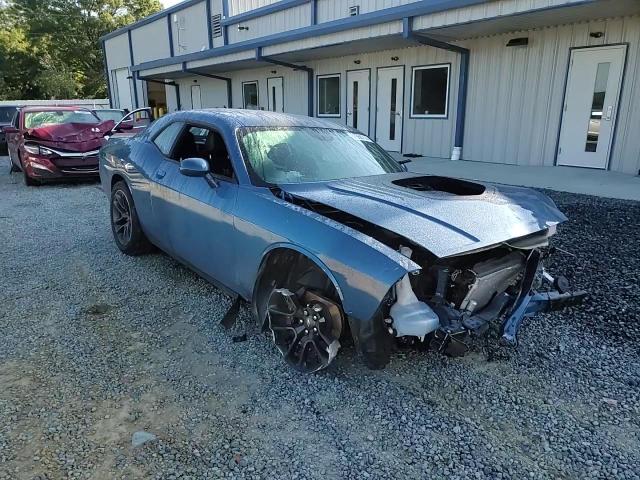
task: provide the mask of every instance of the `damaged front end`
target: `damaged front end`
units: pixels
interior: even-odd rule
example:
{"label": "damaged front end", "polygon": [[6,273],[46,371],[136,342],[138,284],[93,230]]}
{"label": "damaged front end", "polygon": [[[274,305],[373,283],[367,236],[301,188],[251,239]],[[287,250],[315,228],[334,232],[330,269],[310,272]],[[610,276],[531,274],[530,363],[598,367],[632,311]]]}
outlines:
{"label": "damaged front end", "polygon": [[[416,275],[407,276],[394,286],[387,301],[387,310],[384,320],[389,334],[405,339],[410,338],[426,341],[435,349],[452,354],[460,354],[460,339],[469,335],[483,336],[491,325],[499,325],[502,345],[517,346],[517,335],[524,319],[537,313],[555,310],[581,303],[586,295],[585,291],[570,291],[566,277],[553,278],[544,268],[543,259],[549,252],[544,253],[541,248],[518,248],[512,244],[504,244],[485,251],[438,260],[432,264],[429,254],[418,249],[415,256],[405,247],[404,252],[425,268]],[[518,241],[518,245],[528,245],[535,239],[528,238]]]}
{"label": "damaged front end", "polygon": [[372,318],[349,316],[351,334],[369,366],[379,368],[388,362],[394,338],[401,342],[426,344],[450,354],[459,353],[463,338],[484,335],[499,329],[502,344],[516,346],[518,332],[524,319],[540,312],[555,310],[580,303],[587,294],[583,291],[571,291],[567,279],[561,276],[554,278],[543,268],[543,260],[553,252],[548,241],[566,218],[549,198],[537,191],[512,186],[484,184],[442,177],[420,176],[408,172],[321,183],[289,185],[271,189],[281,199],[341,224],[403,255],[420,268],[411,270],[391,285]]}

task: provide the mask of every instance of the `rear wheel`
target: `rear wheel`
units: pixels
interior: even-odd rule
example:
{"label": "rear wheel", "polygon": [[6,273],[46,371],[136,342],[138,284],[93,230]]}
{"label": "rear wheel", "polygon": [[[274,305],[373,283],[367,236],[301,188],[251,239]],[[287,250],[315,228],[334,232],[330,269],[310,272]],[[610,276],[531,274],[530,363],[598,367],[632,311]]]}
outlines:
{"label": "rear wheel", "polygon": [[113,235],[118,248],[124,253],[133,256],[148,252],[151,248],[151,245],[141,228],[133,200],[130,192],[125,182],[119,181],[113,186],[111,194],[110,216]]}

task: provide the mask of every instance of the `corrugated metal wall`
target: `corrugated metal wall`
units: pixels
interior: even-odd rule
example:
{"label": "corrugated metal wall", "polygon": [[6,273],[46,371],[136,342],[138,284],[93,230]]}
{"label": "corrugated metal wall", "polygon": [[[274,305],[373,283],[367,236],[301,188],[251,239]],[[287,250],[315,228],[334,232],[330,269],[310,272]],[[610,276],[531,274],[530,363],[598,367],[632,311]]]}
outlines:
{"label": "corrugated metal wall", "polygon": [[127,32],[109,39],[105,40],[105,47],[106,57],[109,70],[113,69],[130,66],[130,56],[128,38]]}
{"label": "corrugated metal wall", "polygon": [[[463,158],[471,160],[522,165],[554,165],[570,48],[617,43],[628,43],[627,63],[610,166],[612,170],[636,174],[640,166],[640,142],[637,137],[640,130],[640,62],[638,50],[640,43],[640,16],[553,27],[466,41],[464,45],[471,49],[470,79]],[[522,48],[504,47],[513,36],[528,36],[529,46]],[[589,36],[589,31],[603,31],[605,36],[597,40]]]}
{"label": "corrugated metal wall", "polygon": [[238,31],[238,25],[229,25],[228,30],[229,43],[235,43],[289,30],[291,30],[309,25],[311,18],[311,4],[305,4],[299,6],[257,18],[241,22],[240,25],[249,29],[247,30]]}
{"label": "corrugated metal wall", "polygon": [[268,110],[268,105],[267,78],[272,77],[283,77],[284,111],[288,113],[307,115],[307,76],[306,72],[300,71],[294,71],[291,69],[274,65],[273,67],[238,71],[231,74],[233,81],[233,105],[237,108],[242,108],[242,82],[258,81],[258,95],[259,105],[263,110]]}
{"label": "corrugated metal wall", "polygon": [[[346,71],[371,68],[370,136],[375,139],[376,123],[376,99],[377,69],[381,67],[405,65],[403,114],[403,153],[417,153],[432,157],[449,158],[452,150],[455,121],[455,104],[457,96],[458,61],[457,54],[448,51],[423,46],[390,50],[367,54],[355,55],[332,59],[328,59],[309,63],[314,69],[316,75],[341,73],[341,117],[328,119],[342,124],[346,124]],[[412,66],[451,63],[448,119],[415,119],[409,118],[411,96]],[[360,60],[359,65],[353,62]],[[393,61],[392,57],[399,57]]]}
{"label": "corrugated metal wall", "polygon": [[583,2],[583,0],[501,0],[497,1],[488,1],[484,3],[468,7],[448,10],[415,18],[413,26],[416,30],[470,22],[533,10]]}
{"label": "corrugated metal wall", "polygon": [[231,16],[236,15],[258,8],[266,6],[272,4],[276,3],[280,0],[229,0],[229,15]]}
{"label": "corrugated metal wall", "polygon": [[147,24],[135,29],[131,31],[134,56],[134,60],[136,64],[163,58],[170,57],[170,52],[167,22],[164,17],[154,22]]}
{"label": "corrugated metal wall", "polygon": [[285,52],[314,48],[326,45],[336,45],[356,40],[371,39],[375,42],[375,37],[397,34],[402,32],[402,21],[395,21],[340,32],[328,35],[317,36],[296,41],[282,43],[264,48],[262,52],[266,55],[274,55]]}
{"label": "corrugated metal wall", "polygon": [[176,56],[199,51],[209,48],[208,37],[208,28],[205,2],[200,2],[188,8],[179,11],[171,15],[171,21],[173,32],[174,53]]}
{"label": "corrugated metal wall", "polygon": [[347,17],[349,16],[349,8],[356,5],[360,7],[360,14],[368,13],[377,10],[399,6],[405,4],[416,2],[420,0],[317,0],[317,22],[321,23]]}

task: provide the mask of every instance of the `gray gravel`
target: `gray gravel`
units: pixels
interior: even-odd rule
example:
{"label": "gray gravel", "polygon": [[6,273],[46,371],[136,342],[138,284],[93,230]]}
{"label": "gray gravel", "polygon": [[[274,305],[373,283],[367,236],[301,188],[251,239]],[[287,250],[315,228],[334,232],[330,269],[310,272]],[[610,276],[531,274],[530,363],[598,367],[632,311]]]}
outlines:
{"label": "gray gravel", "polygon": [[[95,184],[24,187],[18,174],[8,176],[6,162],[0,168],[0,479],[115,478],[310,478],[603,478],[640,478],[640,364],[638,348],[640,337],[640,204],[557,193],[551,194],[572,219],[559,233],[556,244],[576,256],[558,256],[551,267],[564,267],[574,283],[593,292],[593,300],[584,308],[547,315],[525,325],[517,351],[502,351],[489,362],[481,348],[459,360],[414,350],[401,350],[383,372],[368,371],[349,348],[341,352],[331,369],[308,377],[289,371],[266,336],[252,328],[246,310],[236,332],[227,333],[218,325],[231,299],[161,253],[133,259],[120,254],[110,236],[105,197]],[[132,447],[136,431],[152,434],[142,446]],[[248,330],[248,341],[234,344],[231,336]]]}

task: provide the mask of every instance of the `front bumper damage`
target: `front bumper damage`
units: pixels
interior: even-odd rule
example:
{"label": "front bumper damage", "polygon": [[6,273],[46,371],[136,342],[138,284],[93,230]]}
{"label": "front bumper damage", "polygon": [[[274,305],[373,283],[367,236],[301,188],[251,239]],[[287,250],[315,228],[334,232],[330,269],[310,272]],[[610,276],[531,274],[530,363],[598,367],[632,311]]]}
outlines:
{"label": "front bumper damage", "polygon": [[[462,339],[470,336],[483,337],[490,329],[494,332],[499,329],[500,344],[504,346],[518,346],[518,333],[525,319],[538,314],[581,304],[587,295],[585,290],[570,291],[568,280],[564,277],[553,278],[542,266],[543,255],[539,249],[529,250],[517,287],[497,294],[481,309],[471,312],[457,308],[447,298],[448,294],[447,289],[450,282],[450,274],[447,268],[440,269],[434,294],[424,305],[438,316],[439,322],[437,329],[415,337],[402,336],[403,329],[392,314],[385,316],[385,323],[389,337],[396,337],[402,343],[428,340],[428,344],[432,349],[452,355],[458,355],[462,353],[459,347],[463,345],[466,352],[466,344]],[[368,338],[363,344],[374,346],[373,338]]]}

